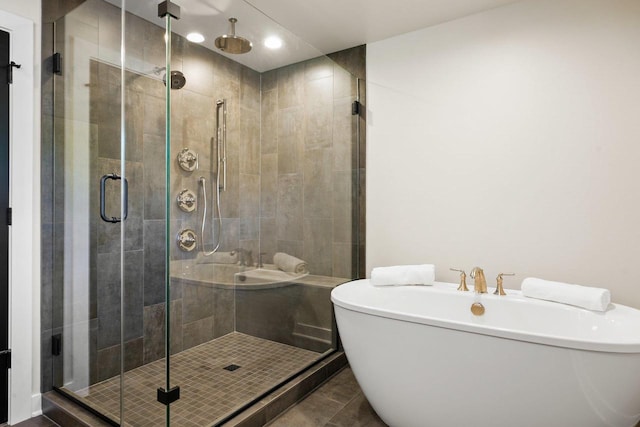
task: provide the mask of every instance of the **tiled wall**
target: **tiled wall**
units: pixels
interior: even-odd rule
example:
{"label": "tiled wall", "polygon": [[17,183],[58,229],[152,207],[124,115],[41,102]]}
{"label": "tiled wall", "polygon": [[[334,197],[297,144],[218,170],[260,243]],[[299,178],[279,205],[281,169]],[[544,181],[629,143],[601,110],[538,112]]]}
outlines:
{"label": "tiled wall", "polygon": [[352,125],[355,132],[351,153],[351,163],[354,176],[354,180],[351,187],[352,217],[351,227],[352,231],[352,278],[362,278],[366,276],[365,262],[366,254],[366,206],[365,202],[366,194],[366,152],[367,148],[366,121],[367,117],[366,64],[366,44],[334,53],[327,56],[357,79],[357,97],[361,105],[356,120]]}
{"label": "tiled wall", "polygon": [[355,131],[357,118],[351,115],[351,106],[356,94],[356,78],[325,56],[264,73],[262,83],[262,132],[261,159],[262,169],[260,227],[261,249],[270,260],[275,252],[286,252],[307,261],[311,274],[351,278],[353,273],[353,197],[352,190],[356,183],[353,162],[356,144]]}
{"label": "tiled wall", "polygon": [[[188,81],[183,89],[172,92],[171,199],[186,187],[198,193],[200,203],[199,176],[207,178],[209,193],[214,175],[210,137],[214,135],[216,99],[227,99],[228,174],[227,189],[221,196],[223,233],[221,250],[248,249],[254,253],[267,252],[265,262],[270,262],[275,251],[285,251],[308,261],[313,274],[351,278],[358,246],[352,242],[357,214],[353,214],[354,185],[364,174],[355,152],[355,122],[350,113],[356,82],[348,73],[324,57],[261,74],[206,49],[175,36],[172,68],[183,71]],[[164,87],[153,67],[164,66],[163,30],[135,16],[127,16],[128,61],[145,64],[145,74],[126,72],[127,175],[129,179],[129,217],[125,224],[125,369],[129,369],[164,356],[164,310],[165,208],[164,155]],[[73,10],[74,18],[88,17],[81,27],[106,50],[116,51],[119,38],[119,11],[101,0],[43,2],[45,27],[43,31],[42,198],[43,213],[42,358],[43,392],[62,383],[62,356],[51,357],[51,334],[62,332],[64,291],[64,235],[65,231],[64,170],[75,166],[65,163],[65,104],[78,100],[65,98],[65,75],[53,75],[51,57],[54,50],[64,52],[64,21],[57,21],[57,46],[53,45],[53,21]],[[119,226],[99,221],[97,191],[90,192],[91,222],[89,334],[91,383],[107,378],[119,372],[120,339]],[[236,312],[252,311],[249,305],[238,311],[233,291],[175,284],[171,288],[171,350],[175,353],[236,329]],[[88,97],[92,186],[95,190],[102,174],[120,172],[119,149],[120,71],[101,57],[91,61]],[[181,212],[173,202],[171,208],[170,241],[181,228],[200,229],[200,215]],[[199,169],[191,173],[180,170],[173,158],[185,146],[200,154]],[[364,48],[341,53],[341,57],[357,64],[364,64]],[[108,205],[117,212],[119,195],[114,185],[108,194]],[[170,258],[192,257],[172,246]]]}
{"label": "tiled wall", "polygon": [[[242,247],[258,252],[257,220],[259,193],[259,122],[260,74],[200,46],[186,42],[183,38],[174,35],[172,68],[183,72],[187,80],[184,88],[172,91],[170,225],[170,243],[179,230],[189,228],[199,232],[203,204],[199,177],[205,176],[210,193],[216,164],[212,162],[211,138],[215,133],[215,101],[225,98],[228,111],[227,135],[228,159],[227,188],[222,198],[223,236],[222,251]],[[129,216],[125,224],[125,340],[126,370],[164,357],[164,274],[166,225],[164,156],[165,150],[165,92],[159,75],[127,73],[125,86],[127,147],[126,152],[129,187]],[[98,273],[96,291],[93,295],[97,308],[97,357],[93,361],[97,382],[115,375],[119,372],[120,325],[119,242],[120,226],[100,221],[96,211],[92,216],[96,233],[92,259]],[[194,285],[171,286],[171,350],[175,353],[233,331],[233,292]],[[91,118],[96,128],[94,145],[97,152],[92,180],[97,183],[102,175],[119,170],[120,74],[118,67],[92,61],[91,88]],[[127,16],[130,21],[128,52],[141,53],[145,63],[161,67],[164,60],[163,29],[137,17]],[[197,192],[199,199],[199,210],[189,213],[181,211],[173,200],[185,188]],[[189,173],[179,168],[176,158],[183,146],[191,149],[199,155],[198,169]],[[171,243],[170,259],[194,258],[197,252],[183,252]],[[116,32],[119,28],[117,20],[101,19],[111,14],[101,13],[100,27],[109,26]],[[99,206],[98,194],[93,192],[91,206]],[[87,2],[84,6],[109,7],[97,2]],[[119,196],[117,189],[111,193],[116,207]]]}

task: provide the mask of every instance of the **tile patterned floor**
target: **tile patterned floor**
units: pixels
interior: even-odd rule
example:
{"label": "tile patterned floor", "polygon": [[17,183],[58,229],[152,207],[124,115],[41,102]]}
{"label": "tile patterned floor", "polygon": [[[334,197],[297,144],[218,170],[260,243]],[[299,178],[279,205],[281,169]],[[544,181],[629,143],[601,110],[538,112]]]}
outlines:
{"label": "tile patterned floor", "polygon": [[[171,406],[171,425],[176,427],[209,426],[230,412],[318,359],[318,353],[238,333],[232,333],[172,356],[171,361],[171,383],[180,386],[181,398]],[[159,360],[125,373],[125,424],[138,427],[164,425],[164,407],[156,401],[156,389],[164,383],[164,360]],[[75,393],[88,404],[115,419],[119,418],[119,375]],[[239,369],[230,372],[223,368],[232,364],[240,365]]]}
{"label": "tile patterned floor", "polygon": [[364,396],[351,370],[348,366],[296,405],[270,423],[268,427],[388,427],[385,423],[378,417]]}

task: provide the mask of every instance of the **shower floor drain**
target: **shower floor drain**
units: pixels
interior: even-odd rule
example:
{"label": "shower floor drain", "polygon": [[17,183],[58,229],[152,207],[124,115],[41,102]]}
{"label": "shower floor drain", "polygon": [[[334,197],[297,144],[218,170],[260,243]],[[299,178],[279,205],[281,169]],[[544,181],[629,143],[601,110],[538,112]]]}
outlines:
{"label": "shower floor drain", "polygon": [[234,371],[240,368],[240,366],[233,364],[232,364],[222,368],[229,371]]}

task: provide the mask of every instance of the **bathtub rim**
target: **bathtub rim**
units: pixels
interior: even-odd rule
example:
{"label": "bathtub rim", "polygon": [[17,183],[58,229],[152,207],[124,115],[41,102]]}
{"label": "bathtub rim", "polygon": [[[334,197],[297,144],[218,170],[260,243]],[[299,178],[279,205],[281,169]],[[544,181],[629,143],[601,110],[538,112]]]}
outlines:
{"label": "bathtub rim", "polygon": [[[277,289],[296,285],[310,275],[308,272],[301,274],[296,274],[288,273],[278,269],[272,264],[265,264],[264,267],[243,266],[238,263],[199,263],[189,259],[187,260],[172,260],[170,278],[177,284],[200,286],[226,290],[266,290]],[[216,268],[216,266],[223,268],[229,268],[237,270],[230,275],[233,277],[232,281],[226,280],[227,281],[217,280],[208,276],[202,276],[201,273],[195,273],[194,268],[198,268],[198,266],[209,266],[209,268]],[[278,281],[268,280],[261,281],[257,278],[251,277],[263,270],[268,273],[276,272],[281,273],[283,279]],[[248,282],[244,281],[241,276],[251,279]]]}
{"label": "bathtub rim", "polygon": [[[331,300],[337,312],[338,308],[360,313],[400,321],[489,336],[557,347],[572,349],[612,353],[640,354],[640,330],[635,342],[606,342],[539,333],[527,332],[511,329],[488,326],[459,321],[436,318],[413,314],[402,313],[377,307],[356,304],[350,300],[340,299],[346,285],[367,281],[370,286],[370,279],[361,279],[345,283],[335,288],[331,294]],[[599,313],[573,306],[523,297],[519,290],[507,290],[508,294],[512,300],[550,307],[560,310],[577,310],[595,316],[601,316],[607,312]],[[457,284],[442,282],[435,282],[434,286],[425,286],[424,288],[441,293],[457,292]],[[621,312],[631,312],[640,318],[640,310],[619,304],[612,304],[612,309],[617,309]],[[483,294],[482,298],[496,299],[505,297],[496,296],[490,294]]]}

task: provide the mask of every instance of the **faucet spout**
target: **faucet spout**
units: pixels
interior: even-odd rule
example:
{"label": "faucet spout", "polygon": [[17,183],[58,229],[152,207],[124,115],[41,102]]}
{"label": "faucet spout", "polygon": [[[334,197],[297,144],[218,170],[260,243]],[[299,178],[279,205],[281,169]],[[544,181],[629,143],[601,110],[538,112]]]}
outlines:
{"label": "faucet spout", "polygon": [[236,248],[231,252],[231,256],[237,253],[239,257],[239,263],[241,266],[245,266],[249,267],[253,266],[253,261],[252,252],[253,251],[242,248]]}
{"label": "faucet spout", "polygon": [[470,275],[471,278],[474,279],[474,291],[477,293],[487,293],[487,286],[486,281],[483,270],[478,267],[476,267],[471,270]]}

